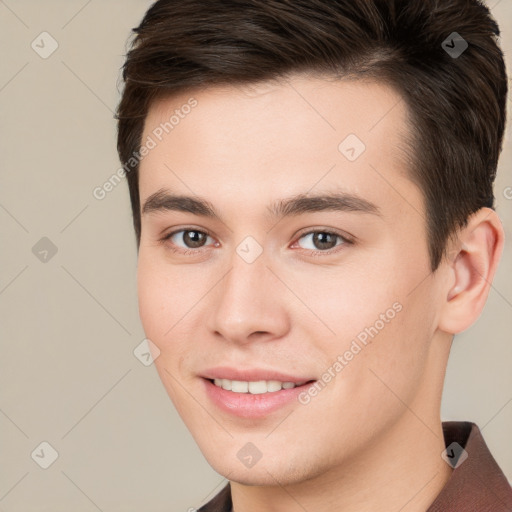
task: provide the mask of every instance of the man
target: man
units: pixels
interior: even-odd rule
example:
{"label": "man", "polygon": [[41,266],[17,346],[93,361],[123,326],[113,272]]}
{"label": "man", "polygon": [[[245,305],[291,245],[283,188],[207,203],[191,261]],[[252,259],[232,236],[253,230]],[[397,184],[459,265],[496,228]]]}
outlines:
{"label": "man", "polygon": [[440,405],[444,376],[453,336],[468,328],[481,314],[504,246],[503,228],[495,211],[492,187],[503,137],[507,83],[502,53],[496,43],[499,28],[478,0],[337,0],[229,0],[220,2],[160,0],[151,6],[140,25],[123,69],[125,86],[119,108],[118,150],[128,178],[138,250],[138,289],[140,317],[155,358],[155,364],[167,392],[210,465],[230,482],[202,511],[365,511],[512,510],[512,490],[473,422],[440,422]]}

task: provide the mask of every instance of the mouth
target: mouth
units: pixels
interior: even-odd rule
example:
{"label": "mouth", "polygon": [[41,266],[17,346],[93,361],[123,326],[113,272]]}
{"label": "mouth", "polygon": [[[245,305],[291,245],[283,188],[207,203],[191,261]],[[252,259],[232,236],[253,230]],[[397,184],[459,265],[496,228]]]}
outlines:
{"label": "mouth", "polygon": [[243,419],[261,420],[272,414],[282,414],[291,407],[302,407],[300,399],[301,394],[305,393],[309,386],[317,380],[312,379],[292,381],[293,380],[239,380],[202,377],[204,385],[204,392],[210,403],[223,413]]}

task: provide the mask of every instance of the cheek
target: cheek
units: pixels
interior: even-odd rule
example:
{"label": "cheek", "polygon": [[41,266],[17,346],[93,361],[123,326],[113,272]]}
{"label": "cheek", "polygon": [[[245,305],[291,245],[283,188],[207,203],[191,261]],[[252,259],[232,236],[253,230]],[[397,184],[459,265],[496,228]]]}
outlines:
{"label": "cheek", "polygon": [[405,401],[410,400],[418,388],[427,362],[433,312],[423,290],[411,293],[414,287],[425,275],[423,268],[407,268],[407,262],[383,257],[376,266],[366,265],[364,273],[354,268],[352,272],[345,272],[342,279],[332,278],[322,290],[313,296],[322,318],[336,333],[329,343],[323,343],[331,365],[340,354],[348,361],[340,373],[335,385],[341,394],[346,396],[346,402],[350,402],[350,397],[358,397],[359,406],[366,410],[381,410],[383,415],[401,408],[401,404],[392,391]]}
{"label": "cheek", "polygon": [[[304,274],[298,279],[296,275],[294,289],[307,305],[325,325],[330,328],[333,339],[342,343],[335,348],[342,348],[343,342],[349,342],[366,328],[373,326],[379,319],[382,314],[391,309],[389,316],[394,316],[393,304],[400,299],[400,283],[389,276],[390,272],[371,264],[361,264],[361,268],[355,265],[319,269]],[[293,282],[291,275],[287,282]],[[328,334],[325,326],[321,328]],[[318,337],[318,332],[313,338]],[[308,325],[304,322],[300,325]]]}
{"label": "cheek", "polygon": [[190,288],[185,288],[177,272],[172,270],[170,266],[158,262],[157,257],[152,258],[141,250],[137,270],[137,285],[139,314],[146,336],[152,340],[161,350],[172,337],[179,319],[185,315],[187,302],[186,291]]}
{"label": "cheek", "polygon": [[207,271],[201,272],[194,266],[173,266],[154,253],[140,251],[137,272],[137,284],[139,315],[146,336],[161,350],[160,363],[170,368],[177,368],[179,362],[191,349],[190,337],[198,330],[198,312],[206,299],[205,294],[214,284],[208,278]]}
{"label": "cheek", "polygon": [[139,257],[137,273],[137,290],[138,296],[139,314],[146,336],[150,338],[155,344],[160,345],[160,338],[165,331],[164,326],[165,311],[167,306],[164,301],[164,287],[153,265],[148,264],[144,257]]}
{"label": "cheek", "polygon": [[429,352],[431,340],[431,330],[434,314],[420,293],[416,296],[400,293],[398,297],[401,310],[371,339],[371,343],[362,351],[361,364],[353,385],[360,395],[367,397],[369,408],[374,407],[387,417],[404,411],[404,403],[411,404],[420,389],[429,363]]}
{"label": "cheek", "polygon": [[183,292],[186,283],[183,275],[179,276],[179,272],[172,271],[169,265],[158,263],[156,257],[149,257],[141,250],[139,257],[137,272],[137,281],[139,314],[145,334],[158,348],[160,352],[158,356],[154,361],[154,365],[167,392],[181,415],[186,414],[187,394],[183,393],[183,388],[177,380],[182,380],[181,372],[188,344],[184,333],[187,329],[187,312],[191,307]]}

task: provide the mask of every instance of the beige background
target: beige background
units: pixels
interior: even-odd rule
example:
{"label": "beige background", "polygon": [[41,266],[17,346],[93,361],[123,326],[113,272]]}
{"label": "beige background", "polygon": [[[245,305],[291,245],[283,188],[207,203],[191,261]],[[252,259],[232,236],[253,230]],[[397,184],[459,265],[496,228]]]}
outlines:
{"label": "beige background", "polygon": [[[136,293],[136,252],[127,186],[124,181],[100,202],[91,193],[118,169],[113,111],[119,99],[118,81],[129,30],[138,24],[150,2],[145,0],[0,0],[0,42],[2,50],[0,76],[0,215],[2,247],[0,265],[1,348],[0,369],[0,429],[1,435],[0,512],[184,511],[199,506],[220,489],[225,480],[209,467],[174,409],[153,367],[146,367],[132,353],[145,337],[138,316]],[[442,411],[443,420],[472,420],[479,425],[490,448],[508,478],[512,481],[512,343],[512,200],[505,199],[504,190],[512,186],[510,130],[508,134],[496,186],[498,209],[505,226],[507,237],[505,253],[484,313],[474,326],[456,338],[448,368]],[[502,44],[507,54],[512,48],[512,0],[488,0],[502,28]],[[30,46],[43,30],[49,32],[59,45],[53,54],[44,60]],[[59,251],[44,264],[31,250],[42,237],[48,237]],[[43,460],[39,444],[46,440],[60,455],[51,466],[43,470],[34,460]]]}

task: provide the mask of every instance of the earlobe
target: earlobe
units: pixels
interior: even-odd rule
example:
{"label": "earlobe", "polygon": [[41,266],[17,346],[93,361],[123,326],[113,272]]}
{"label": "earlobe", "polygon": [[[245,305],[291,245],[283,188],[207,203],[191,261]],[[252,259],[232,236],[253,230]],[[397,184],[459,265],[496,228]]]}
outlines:
{"label": "earlobe", "polygon": [[451,256],[449,260],[451,279],[446,294],[440,317],[439,328],[443,331],[453,334],[460,333],[472,325],[479,317],[484,307],[502,253],[504,241],[504,233],[502,225],[496,212],[488,208],[483,208],[469,218],[468,225],[459,232],[456,243],[456,254]]}

